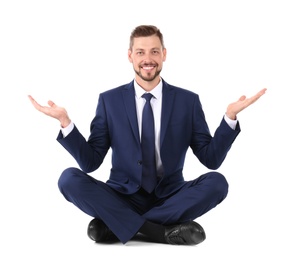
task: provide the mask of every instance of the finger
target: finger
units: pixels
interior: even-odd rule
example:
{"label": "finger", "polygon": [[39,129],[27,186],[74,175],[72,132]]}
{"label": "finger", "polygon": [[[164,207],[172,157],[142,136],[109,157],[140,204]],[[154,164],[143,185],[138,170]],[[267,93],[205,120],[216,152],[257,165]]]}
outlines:
{"label": "finger", "polygon": [[252,97],[251,96],[248,100],[248,105],[252,104],[256,101],[264,94],[265,94],[266,90],[266,88],[265,88],[261,90],[257,93],[257,94]]}
{"label": "finger", "polygon": [[267,89],[268,88],[263,88],[262,90],[258,92],[258,95],[262,96],[264,93],[265,95],[265,93]]}
{"label": "finger", "polygon": [[38,110],[41,110],[41,105],[37,103],[37,101],[30,95],[28,95],[29,98],[34,107]]}
{"label": "finger", "polygon": [[49,106],[53,108],[57,107],[56,106],[56,105],[53,101],[49,100],[48,103]]}
{"label": "finger", "polygon": [[265,95],[266,89],[266,88],[265,88],[261,90],[257,93],[257,94],[252,97],[252,99],[258,100],[256,99],[259,99],[264,93]]}
{"label": "finger", "polygon": [[32,96],[30,95],[28,95],[28,97],[32,103],[35,102],[36,102]]}
{"label": "finger", "polygon": [[240,97],[238,101],[244,101],[246,98],[246,96],[244,95]]}

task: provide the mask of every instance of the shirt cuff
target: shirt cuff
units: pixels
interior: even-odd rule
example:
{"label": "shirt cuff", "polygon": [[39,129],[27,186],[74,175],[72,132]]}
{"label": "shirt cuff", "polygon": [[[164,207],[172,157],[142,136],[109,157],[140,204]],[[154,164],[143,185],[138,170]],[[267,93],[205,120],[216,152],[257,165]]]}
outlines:
{"label": "shirt cuff", "polygon": [[67,127],[63,128],[61,128],[61,132],[62,132],[64,138],[67,137],[68,133],[69,135],[70,133],[73,129],[74,128],[74,124],[72,121]]}
{"label": "shirt cuff", "polygon": [[227,124],[228,124],[231,129],[235,130],[237,123],[238,120],[233,120],[227,117],[226,113],[224,116],[224,118],[225,120]]}

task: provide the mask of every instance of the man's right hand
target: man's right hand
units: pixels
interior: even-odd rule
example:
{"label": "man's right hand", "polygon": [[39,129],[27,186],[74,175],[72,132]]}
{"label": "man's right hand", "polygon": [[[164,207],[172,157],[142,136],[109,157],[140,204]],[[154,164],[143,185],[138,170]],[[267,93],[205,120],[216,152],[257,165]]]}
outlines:
{"label": "man's right hand", "polygon": [[34,107],[39,111],[43,113],[60,121],[61,127],[64,128],[68,126],[71,122],[70,118],[69,117],[65,108],[57,106],[53,101],[48,101],[48,105],[50,106],[42,106],[30,95],[28,95],[29,98]]}

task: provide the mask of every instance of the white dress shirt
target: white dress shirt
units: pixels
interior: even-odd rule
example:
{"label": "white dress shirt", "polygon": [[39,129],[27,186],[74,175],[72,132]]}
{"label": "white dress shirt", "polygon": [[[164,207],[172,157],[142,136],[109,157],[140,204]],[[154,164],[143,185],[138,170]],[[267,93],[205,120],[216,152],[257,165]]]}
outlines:
{"label": "white dress shirt", "polygon": [[[160,80],[159,84],[151,91],[147,93],[152,93],[153,97],[150,101],[151,106],[153,111],[154,118],[155,138],[155,145],[157,173],[158,176],[161,176],[163,172],[161,159],[160,154],[160,137],[161,119],[162,97],[162,80]],[[135,95],[137,115],[137,116],[140,138],[141,139],[142,118],[142,114],[143,108],[146,102],[145,98],[141,96],[146,93],[146,91],[138,85],[136,81],[134,81]]]}

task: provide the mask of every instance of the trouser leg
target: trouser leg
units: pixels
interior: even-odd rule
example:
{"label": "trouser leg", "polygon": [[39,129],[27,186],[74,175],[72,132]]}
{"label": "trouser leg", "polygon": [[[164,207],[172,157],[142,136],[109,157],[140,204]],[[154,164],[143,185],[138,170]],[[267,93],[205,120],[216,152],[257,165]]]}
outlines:
{"label": "trouser leg", "polygon": [[183,223],[187,221],[193,220],[209,211],[225,199],[228,192],[228,183],[223,175],[217,172],[209,172],[192,181],[188,181],[180,190],[147,212],[143,216],[148,220],[159,224],[168,225],[179,223]]}
{"label": "trouser leg", "polygon": [[92,217],[101,219],[115,235],[119,238],[122,243],[125,243],[134,236],[145,221],[143,217],[137,213],[122,199],[122,195],[112,189],[106,184],[97,180],[76,168],[67,168],[62,174],[58,182],[58,185],[61,192],[68,201],[72,203],[84,212]]}

